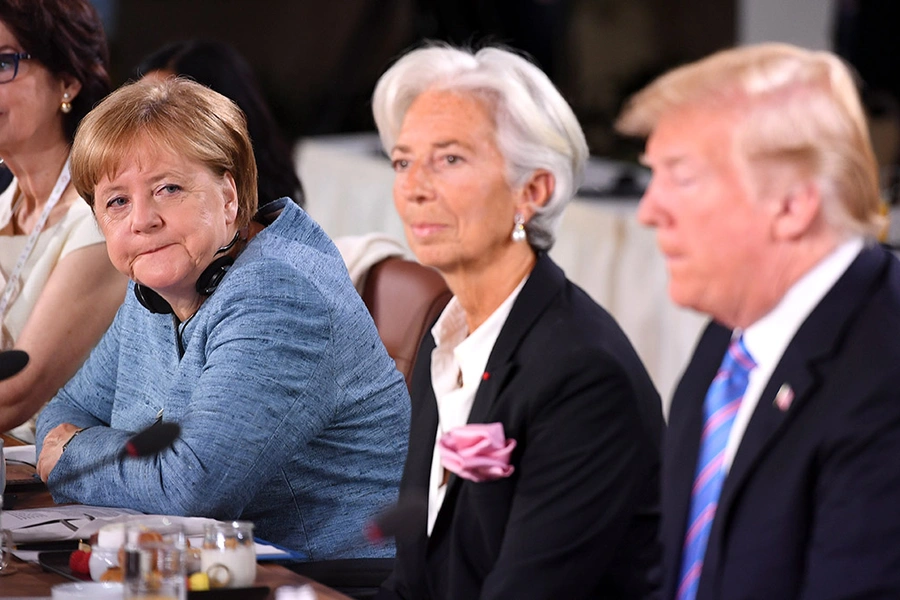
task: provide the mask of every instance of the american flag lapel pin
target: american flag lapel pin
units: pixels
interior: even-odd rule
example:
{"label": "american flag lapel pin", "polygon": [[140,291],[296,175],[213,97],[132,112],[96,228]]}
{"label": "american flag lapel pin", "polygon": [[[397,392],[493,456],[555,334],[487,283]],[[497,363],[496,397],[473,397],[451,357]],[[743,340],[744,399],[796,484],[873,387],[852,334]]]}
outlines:
{"label": "american flag lapel pin", "polygon": [[783,412],[786,412],[792,404],[794,397],[794,393],[792,387],[787,383],[782,384],[777,393],[774,400],[773,405]]}

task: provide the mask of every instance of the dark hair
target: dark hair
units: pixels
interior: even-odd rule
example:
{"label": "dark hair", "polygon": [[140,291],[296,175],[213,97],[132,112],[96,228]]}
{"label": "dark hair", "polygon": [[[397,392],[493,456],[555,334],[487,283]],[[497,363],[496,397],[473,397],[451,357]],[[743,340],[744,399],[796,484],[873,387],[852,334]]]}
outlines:
{"label": "dark hair", "polygon": [[188,77],[231,99],[245,114],[259,172],[258,193],[260,205],[285,196],[290,197],[300,206],[304,205],[303,189],[293,163],[290,147],[283,137],[265,100],[251,68],[244,58],[230,45],[216,41],[190,40],[175,43],[165,46],[144,59],[137,68],[137,76],[141,77],[154,70],[168,70],[177,75]]}
{"label": "dark hair", "polygon": [[73,111],[62,115],[65,135],[70,142],[74,139],[75,130],[83,117],[104,97],[109,93],[111,86],[108,70],[109,58],[106,40],[99,15],[89,0],[1,0],[0,5],[0,19],[13,33],[25,51],[41,63],[55,76],[70,75],[81,83],[81,90],[71,103]]}

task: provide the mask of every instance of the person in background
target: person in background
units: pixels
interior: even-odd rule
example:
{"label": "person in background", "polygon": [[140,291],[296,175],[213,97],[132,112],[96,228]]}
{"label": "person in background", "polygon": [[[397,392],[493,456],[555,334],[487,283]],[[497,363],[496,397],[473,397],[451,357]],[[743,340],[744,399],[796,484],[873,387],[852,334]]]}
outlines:
{"label": "person in background", "polygon": [[[395,501],[406,450],[410,408],[405,383],[388,354],[331,241],[303,210],[287,199],[268,204],[257,216],[256,165],[242,112],[226,97],[185,78],[145,79],[116,90],[86,117],[75,140],[72,162],[74,184],[94,210],[113,264],[134,283],[114,322],[83,367],[46,407],[38,420],[38,471],[56,501],[131,508],[143,512],[253,521],[258,536],[301,552],[309,559],[392,556],[393,546],[370,547],[361,530],[374,511]],[[182,433],[172,448],[148,461],[103,461],[119,454],[129,436],[159,420],[178,422]]]}
{"label": "person in background", "polygon": [[176,75],[190,78],[212,89],[234,101],[245,114],[257,164],[259,176],[258,191],[261,205],[287,196],[300,206],[304,206],[304,196],[302,186],[295,169],[290,146],[284,138],[272,114],[250,66],[241,54],[231,46],[223,42],[200,40],[187,40],[166,45],[143,59],[136,70],[137,78],[149,76],[160,77]]}
{"label": "person in background", "polygon": [[373,96],[373,111],[381,138],[395,168],[394,201],[411,248],[421,263],[439,270],[454,295],[422,344],[410,386],[413,405],[409,452],[401,486],[401,503],[408,507],[408,527],[398,535],[396,567],[377,597],[388,599],[531,598],[642,598],[652,591],[659,554],[657,542],[659,454],[663,427],[660,399],[636,353],[612,317],[565,277],[547,254],[560,216],[577,189],[588,154],[584,135],[571,109],[544,73],[527,60],[505,49],[489,47],[475,52],[444,46],[429,46],[407,53],[380,78]]}
{"label": "person in background", "polygon": [[0,382],[0,431],[8,431],[25,441],[34,442],[34,415],[76,371],[111,322],[124,296],[127,281],[111,265],[102,237],[87,206],[70,183],[68,156],[78,122],[110,89],[107,48],[100,19],[88,0],[4,0],[0,5],[0,159],[14,177],[0,195],[0,350],[15,348],[26,351],[31,359],[21,373]]}
{"label": "person in background", "polygon": [[654,175],[638,209],[639,221],[654,228],[669,271],[669,294],[676,303],[712,317],[674,394],[664,452],[663,487],[664,600],[825,600],[900,597],[900,472],[893,458],[900,454],[900,263],[873,241],[883,226],[877,168],[862,107],[850,70],[835,55],[781,44],[764,44],[723,51],[663,75],[631,99],[617,123],[623,133],[648,136],[644,158]]}

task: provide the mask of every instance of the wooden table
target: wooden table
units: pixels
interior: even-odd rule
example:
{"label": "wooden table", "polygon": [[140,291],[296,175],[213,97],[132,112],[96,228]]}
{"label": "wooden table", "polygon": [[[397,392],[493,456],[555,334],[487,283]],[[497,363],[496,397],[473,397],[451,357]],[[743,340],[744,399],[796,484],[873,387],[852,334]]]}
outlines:
{"label": "wooden table", "polygon": [[[15,572],[10,575],[0,577],[0,598],[23,597],[49,598],[52,585],[68,581],[65,577],[51,572],[45,572],[37,563],[29,563],[13,558],[12,562]],[[257,577],[254,585],[270,587],[271,591],[269,599],[274,600],[275,590],[283,585],[297,586],[307,584],[315,588],[318,600],[351,600],[347,596],[298,574],[282,566],[272,563],[258,563],[257,568]],[[41,483],[15,490],[15,508],[35,508],[52,506],[53,502],[48,490]],[[13,480],[30,476],[34,469],[26,465],[11,463],[7,465],[7,480]],[[21,443],[5,434],[1,434],[7,446],[17,445]]]}

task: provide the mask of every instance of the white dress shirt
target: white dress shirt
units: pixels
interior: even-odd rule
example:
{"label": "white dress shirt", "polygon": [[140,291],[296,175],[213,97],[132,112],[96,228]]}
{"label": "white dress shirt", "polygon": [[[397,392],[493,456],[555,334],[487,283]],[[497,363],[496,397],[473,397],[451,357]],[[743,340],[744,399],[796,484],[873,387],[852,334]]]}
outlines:
{"label": "white dress shirt", "polygon": [[[855,259],[863,248],[864,242],[861,237],[855,237],[842,244],[805,274],[791,287],[776,306],[770,312],[747,328],[742,333],[747,350],[757,365],[750,373],[747,387],[730,432],[723,459],[723,469],[729,470],[751,417],[770,378],[790,342],[804,321]],[[734,337],[741,336],[741,331],[735,330]]]}
{"label": "white dress shirt", "polygon": [[436,345],[431,358],[431,377],[438,410],[438,425],[433,453],[429,487],[427,533],[431,533],[446,492],[446,488],[438,443],[444,433],[466,424],[490,354],[513,305],[526,280],[527,276],[491,315],[473,332],[469,334],[463,309],[454,295],[431,330]]}

